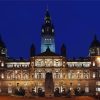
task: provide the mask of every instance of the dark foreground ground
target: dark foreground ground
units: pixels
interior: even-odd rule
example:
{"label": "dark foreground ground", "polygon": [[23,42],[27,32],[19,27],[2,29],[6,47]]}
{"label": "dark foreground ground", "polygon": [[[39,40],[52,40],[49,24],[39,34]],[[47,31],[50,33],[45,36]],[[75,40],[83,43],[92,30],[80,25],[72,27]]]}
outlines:
{"label": "dark foreground ground", "polygon": [[92,98],[94,97],[84,96],[80,96],[68,98],[64,97],[23,97],[9,96],[0,96],[0,100],[100,100],[98,97],[98,99]]}

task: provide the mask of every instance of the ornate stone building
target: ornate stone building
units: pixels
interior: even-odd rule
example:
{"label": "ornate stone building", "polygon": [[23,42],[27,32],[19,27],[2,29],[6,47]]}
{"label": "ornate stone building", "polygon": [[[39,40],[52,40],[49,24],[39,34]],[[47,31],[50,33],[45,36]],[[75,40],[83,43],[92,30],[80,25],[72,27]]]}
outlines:
{"label": "ornate stone building", "polygon": [[51,21],[50,15],[47,9],[45,17],[45,22],[42,27],[41,38],[41,53],[37,55],[35,53],[35,47],[32,43],[32,45],[30,49],[30,56],[29,60],[25,60],[22,58],[18,59],[14,59],[7,56],[7,49],[1,37],[0,40],[0,94],[5,94],[5,93],[9,94],[13,94],[15,91],[15,89],[19,89],[21,86],[28,93],[32,92],[34,90],[35,93],[38,93],[40,89],[41,90],[47,95],[50,94],[54,94],[54,92],[58,90],[60,94],[61,93],[66,92],[69,90],[74,92],[76,88],[78,91],[82,91],[86,94],[93,94],[100,93],[100,44],[99,39],[98,41],[95,35],[94,39],[89,48],[89,53],[88,57],[84,58],[74,59],[68,59],[66,56],[66,46],[63,44],[61,48],[61,53],[56,55],[55,50],[54,30],[54,27]]}

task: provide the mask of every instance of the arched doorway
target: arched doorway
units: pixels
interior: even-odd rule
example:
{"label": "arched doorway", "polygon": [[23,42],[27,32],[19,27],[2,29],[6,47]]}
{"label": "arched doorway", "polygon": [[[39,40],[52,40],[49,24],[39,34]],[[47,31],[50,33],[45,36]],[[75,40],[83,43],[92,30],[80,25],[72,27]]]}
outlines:
{"label": "arched doorway", "polygon": [[52,96],[54,93],[54,88],[53,77],[51,72],[47,72],[46,74],[45,81],[45,95],[48,96]]}

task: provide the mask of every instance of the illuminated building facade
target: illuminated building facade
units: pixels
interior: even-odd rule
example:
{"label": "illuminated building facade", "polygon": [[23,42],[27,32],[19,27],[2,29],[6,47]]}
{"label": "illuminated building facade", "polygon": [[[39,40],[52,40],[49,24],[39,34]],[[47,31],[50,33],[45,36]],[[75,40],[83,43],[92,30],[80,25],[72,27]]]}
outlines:
{"label": "illuminated building facade", "polygon": [[[54,32],[54,28],[51,22],[50,16],[48,10],[47,10],[45,18],[45,23],[42,27],[41,40],[41,53],[37,55],[35,53],[35,47],[32,43],[32,45],[30,49],[30,56],[29,60],[25,60],[22,58],[18,59],[14,59],[7,56],[7,49],[1,37],[0,40],[0,94],[13,94],[15,91],[15,89],[19,89],[21,87],[25,89],[26,93],[29,93],[34,90],[35,93],[38,93],[40,89],[41,90],[46,93],[47,96],[50,92],[51,94],[57,90],[60,92],[58,93],[63,93],[69,90],[74,92],[71,94],[74,95],[76,89],[79,91],[84,92],[84,94],[88,94],[86,95],[100,93],[100,44],[99,40],[98,40],[95,35],[94,39],[89,48],[89,53],[88,57],[84,58],[74,59],[68,59],[66,56],[66,46],[63,44],[61,47],[61,52],[60,54],[56,54],[55,51]],[[50,89],[52,89],[49,91],[47,90]]]}

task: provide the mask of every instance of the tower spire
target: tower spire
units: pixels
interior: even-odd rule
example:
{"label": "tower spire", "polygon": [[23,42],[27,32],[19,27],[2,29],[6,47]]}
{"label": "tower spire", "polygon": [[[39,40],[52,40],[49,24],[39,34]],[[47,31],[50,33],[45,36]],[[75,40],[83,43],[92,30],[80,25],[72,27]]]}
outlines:
{"label": "tower spire", "polygon": [[45,52],[47,48],[48,46],[52,52],[55,52],[55,46],[54,33],[54,27],[51,21],[51,17],[48,10],[48,6],[47,6],[44,20],[45,21],[43,25],[42,26],[41,39],[41,52]]}
{"label": "tower spire", "polygon": [[97,37],[95,33],[94,38],[94,40],[97,40]]}
{"label": "tower spire", "polygon": [[48,4],[46,8],[45,18],[43,19],[45,19],[45,23],[51,23],[51,19],[48,9]]}
{"label": "tower spire", "polygon": [[46,10],[47,12],[48,10],[48,5],[47,3]]}
{"label": "tower spire", "polygon": [[65,47],[64,42],[61,47],[61,55],[65,57],[66,57],[66,45]]}

